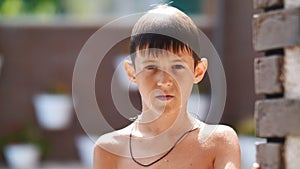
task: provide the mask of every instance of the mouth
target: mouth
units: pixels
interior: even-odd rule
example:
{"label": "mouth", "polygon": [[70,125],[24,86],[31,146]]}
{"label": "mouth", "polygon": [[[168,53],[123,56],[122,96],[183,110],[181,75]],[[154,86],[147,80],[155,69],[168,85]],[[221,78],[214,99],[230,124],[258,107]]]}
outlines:
{"label": "mouth", "polygon": [[156,96],[156,98],[162,101],[168,101],[173,99],[175,97],[171,95],[158,95],[160,96]]}

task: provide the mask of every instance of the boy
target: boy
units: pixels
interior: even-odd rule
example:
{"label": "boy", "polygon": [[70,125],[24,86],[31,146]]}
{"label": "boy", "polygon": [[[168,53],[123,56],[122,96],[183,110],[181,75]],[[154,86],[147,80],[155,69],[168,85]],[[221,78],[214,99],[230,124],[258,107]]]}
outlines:
{"label": "boy", "polygon": [[[192,117],[187,112],[187,101],[192,89],[193,84],[199,83],[203,78],[207,68],[207,60],[204,58],[200,59],[198,55],[199,52],[194,50],[198,44],[198,29],[189,17],[182,12],[175,8],[167,5],[160,5],[140,18],[133,28],[130,43],[131,62],[125,62],[124,67],[130,80],[138,86],[142,101],[142,111],[140,116],[130,125],[120,130],[109,133],[100,137],[97,142],[94,149],[94,169],[138,169],[142,168],[159,169],[240,169],[240,150],[237,135],[230,127],[221,125],[216,126],[212,125],[208,125]],[[211,133],[204,130],[204,126],[209,127],[216,127]],[[175,36],[176,38],[168,36],[165,34]]]}

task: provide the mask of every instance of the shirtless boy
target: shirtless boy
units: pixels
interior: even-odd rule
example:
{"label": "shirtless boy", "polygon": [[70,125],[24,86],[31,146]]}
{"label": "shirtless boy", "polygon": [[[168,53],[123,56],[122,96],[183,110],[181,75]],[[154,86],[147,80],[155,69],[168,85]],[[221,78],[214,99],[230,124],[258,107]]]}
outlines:
{"label": "shirtless boy", "polygon": [[[155,169],[240,169],[240,164],[241,160],[239,144],[237,136],[234,130],[228,126],[220,125],[209,125],[202,122],[189,115],[187,111],[187,102],[192,89],[193,84],[197,84],[202,80],[207,69],[208,61],[204,58],[200,58],[190,45],[194,45],[199,38],[198,29],[190,18],[185,14],[176,8],[165,5],[160,5],[146,13],[135,25],[132,31],[132,36],[130,41],[131,57],[132,62],[128,61],[124,63],[124,68],[128,76],[132,83],[136,84],[141,95],[142,105],[142,111],[138,118],[130,125],[122,129],[101,136],[97,141],[94,148],[94,169],[140,169],[144,168]],[[183,42],[175,38],[155,33],[162,29],[173,35],[186,38]],[[215,128],[208,133],[204,128]]]}

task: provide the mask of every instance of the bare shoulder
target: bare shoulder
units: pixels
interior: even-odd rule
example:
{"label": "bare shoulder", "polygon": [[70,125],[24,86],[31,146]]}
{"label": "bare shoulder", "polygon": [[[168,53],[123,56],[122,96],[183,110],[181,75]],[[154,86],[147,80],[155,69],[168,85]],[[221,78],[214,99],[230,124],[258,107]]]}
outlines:
{"label": "bare shoulder", "polygon": [[233,128],[230,127],[225,125],[217,125],[216,128],[215,133],[214,131],[213,136],[216,140],[217,141],[226,141],[231,143],[238,142],[238,138],[236,133],[233,129]]}
{"label": "bare shoulder", "polygon": [[118,158],[111,148],[115,146],[113,145],[117,145],[117,143],[113,140],[111,140],[115,137],[113,137],[114,133],[107,133],[99,138],[95,144],[94,147],[94,158],[93,163],[94,169],[107,168],[116,168],[116,161]]}
{"label": "bare shoulder", "polygon": [[121,157],[127,156],[126,152],[129,152],[126,149],[128,142],[128,130],[129,126],[126,128],[108,133],[103,135],[99,137],[95,144],[94,149],[94,162],[93,160],[94,169],[107,168],[117,168],[117,162],[120,158]]}
{"label": "bare shoulder", "polygon": [[213,148],[214,156],[214,164],[215,168],[227,168],[236,169],[240,168],[241,157],[240,153],[240,149],[238,137],[236,133],[231,127],[224,125],[204,125],[204,126],[200,131],[198,137],[200,141],[206,145],[207,145]]}
{"label": "bare shoulder", "polygon": [[236,133],[231,127],[224,125],[214,125],[202,123],[198,134],[198,139],[201,143],[208,142],[214,142],[214,144],[220,143],[224,144],[225,143],[238,143],[238,138]]}
{"label": "bare shoulder", "polygon": [[114,132],[110,132],[105,134],[101,136],[97,139],[96,144],[97,145],[105,149],[109,149],[107,148],[112,147],[119,145],[121,140],[119,139],[122,138],[122,134],[121,134],[117,131],[112,131]]}
{"label": "bare shoulder", "polygon": [[[120,156],[124,156],[127,151],[126,148],[127,147],[130,130],[130,126],[129,126],[122,129],[107,133],[103,135],[98,138],[95,144],[95,151],[97,150],[101,151],[100,150],[104,151],[109,152],[112,154],[118,155]],[[97,147],[99,148],[96,148]]]}

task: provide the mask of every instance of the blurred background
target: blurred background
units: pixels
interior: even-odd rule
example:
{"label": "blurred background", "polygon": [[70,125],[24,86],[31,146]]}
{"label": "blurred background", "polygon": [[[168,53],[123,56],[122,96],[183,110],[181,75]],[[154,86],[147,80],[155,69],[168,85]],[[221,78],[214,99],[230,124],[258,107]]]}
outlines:
{"label": "blurred background", "polygon": [[[253,59],[263,54],[254,52],[252,45],[252,28],[251,22],[253,11],[252,0],[191,0],[187,2],[183,0],[173,0],[173,4],[166,0],[143,1],[138,0],[0,0],[0,139],[0,167],[22,168],[37,165],[42,168],[79,168],[91,168],[91,160],[93,142],[86,135],[78,120],[72,104],[72,78],[74,66],[79,53],[84,44],[92,34],[108,22],[125,15],[145,11],[152,8],[154,4],[167,3],[180,9],[190,16],[211,41],[219,54],[225,70],[227,85],[227,99],[221,123],[232,126],[238,133],[241,141],[243,161],[243,168],[249,168],[255,159],[254,141],[264,141],[255,138],[254,123],[253,117],[255,96],[254,92]],[[99,106],[108,118],[111,117],[110,125],[116,129],[123,127],[131,122],[119,114],[112,101],[110,91],[112,76],[121,58],[128,55],[129,51],[128,45],[129,39],[124,39],[117,44],[108,52],[100,66],[96,78],[96,95]],[[198,87],[203,101],[200,110],[207,111],[210,100],[210,90],[209,77],[207,75],[205,79]],[[127,32],[131,27],[125,24],[114,27],[107,37],[103,37],[103,41],[121,32]],[[132,103],[139,109],[139,96],[136,89],[129,92]],[[87,113],[85,120],[91,124],[90,128],[101,125]],[[26,152],[16,157],[12,155],[18,148]],[[18,164],[11,164],[18,159],[25,158],[21,155],[26,156],[26,161]],[[120,77],[121,84],[126,78]],[[28,157],[31,152],[32,157]]]}

